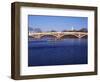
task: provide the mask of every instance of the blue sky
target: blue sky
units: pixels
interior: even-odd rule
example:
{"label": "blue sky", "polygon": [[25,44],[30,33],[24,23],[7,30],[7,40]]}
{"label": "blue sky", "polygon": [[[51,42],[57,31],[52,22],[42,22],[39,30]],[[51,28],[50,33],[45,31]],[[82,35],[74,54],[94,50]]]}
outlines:
{"label": "blue sky", "polygon": [[35,28],[39,28],[43,31],[47,31],[56,30],[56,31],[71,30],[72,28],[72,27],[77,30],[81,29],[82,28],[88,28],[88,18],[86,17],[76,17],[62,16],[45,16],[39,15],[41,16],[37,15],[29,15],[28,18],[28,27]]}

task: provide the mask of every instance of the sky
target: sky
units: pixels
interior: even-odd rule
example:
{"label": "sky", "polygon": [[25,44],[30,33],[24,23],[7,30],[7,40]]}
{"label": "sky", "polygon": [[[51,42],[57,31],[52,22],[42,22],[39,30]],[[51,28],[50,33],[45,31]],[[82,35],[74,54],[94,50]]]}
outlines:
{"label": "sky", "polygon": [[36,15],[29,15],[28,18],[28,27],[30,27],[34,29],[35,28],[39,28],[43,31],[49,31],[53,30],[57,31],[70,30],[73,28],[77,30],[81,29],[82,28],[88,28],[88,17],[76,17],[62,16],[50,16]]}

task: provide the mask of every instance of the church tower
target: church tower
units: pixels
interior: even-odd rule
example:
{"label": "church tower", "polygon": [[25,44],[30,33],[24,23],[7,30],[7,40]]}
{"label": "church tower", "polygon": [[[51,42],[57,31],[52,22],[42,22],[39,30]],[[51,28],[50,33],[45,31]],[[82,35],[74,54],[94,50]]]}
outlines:
{"label": "church tower", "polygon": [[71,31],[74,31],[74,27],[72,25]]}

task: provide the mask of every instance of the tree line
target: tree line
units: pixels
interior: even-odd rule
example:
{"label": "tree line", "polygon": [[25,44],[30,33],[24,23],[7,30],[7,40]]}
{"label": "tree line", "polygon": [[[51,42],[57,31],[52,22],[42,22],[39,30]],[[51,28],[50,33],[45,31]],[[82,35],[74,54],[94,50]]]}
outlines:
{"label": "tree line", "polygon": [[[76,29],[73,30],[63,30],[60,32],[88,32],[87,28],[82,28],[78,30],[74,30]],[[38,32],[36,33],[45,32],[43,31],[39,28],[33,28],[29,27],[28,31],[29,29],[29,32]],[[51,31],[46,31],[49,32],[58,32],[55,30],[49,30]]]}

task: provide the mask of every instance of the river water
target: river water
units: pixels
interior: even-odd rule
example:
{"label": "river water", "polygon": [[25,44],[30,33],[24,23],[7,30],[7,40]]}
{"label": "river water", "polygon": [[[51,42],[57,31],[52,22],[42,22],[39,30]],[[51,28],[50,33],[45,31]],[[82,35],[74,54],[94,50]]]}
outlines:
{"label": "river water", "polygon": [[88,53],[87,48],[88,50],[87,41],[88,43],[87,39],[82,39],[70,38],[66,38],[68,39],[58,40],[44,40],[46,39],[42,40],[44,39],[40,40],[29,40],[28,43],[28,66],[44,66],[59,65],[67,65],[82,64],[87,64],[88,62],[87,63],[88,56],[87,51]]}

